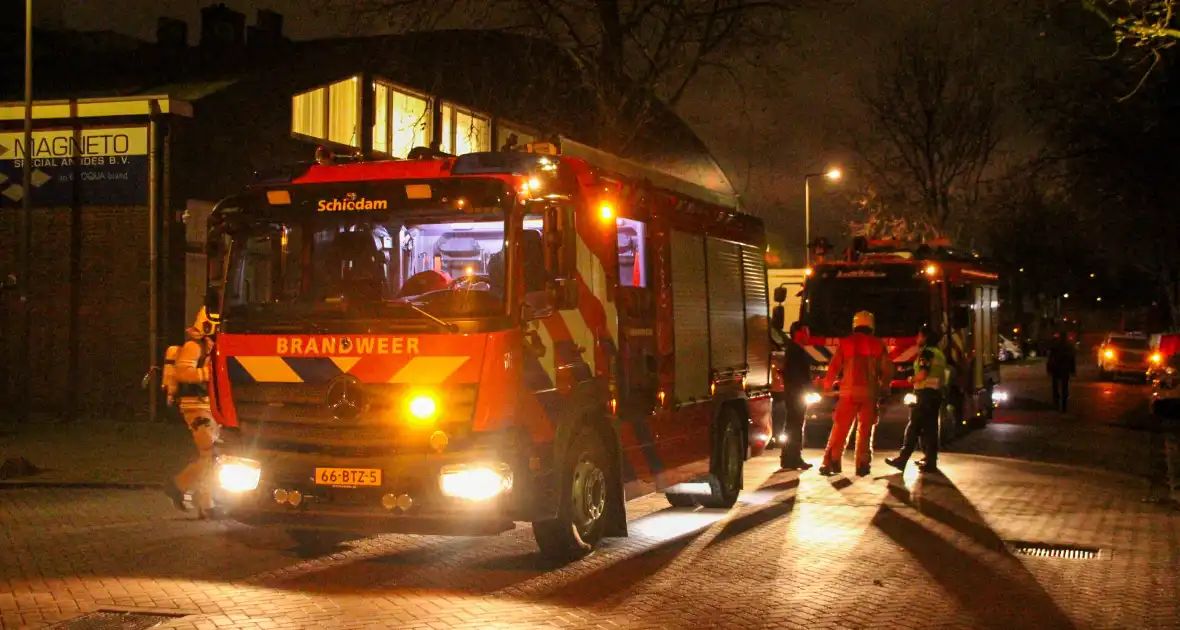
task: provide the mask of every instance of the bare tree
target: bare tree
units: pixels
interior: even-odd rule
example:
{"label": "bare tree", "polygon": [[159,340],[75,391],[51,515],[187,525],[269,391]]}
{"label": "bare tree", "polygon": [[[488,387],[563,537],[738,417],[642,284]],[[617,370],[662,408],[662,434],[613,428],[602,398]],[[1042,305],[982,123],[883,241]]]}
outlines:
{"label": "bare tree", "polygon": [[650,120],[657,100],[674,108],[701,72],[710,69],[730,72],[732,64],[757,59],[762,49],[783,42],[788,13],[796,0],[496,0],[434,0],[319,0],[325,8],[350,10],[366,24],[382,23],[396,31],[415,31],[451,27],[462,27],[506,31],[540,39],[555,45],[574,66],[587,93],[592,95],[602,149],[623,150],[634,140],[639,129]]}
{"label": "bare tree", "polygon": [[976,209],[983,188],[982,183],[1001,137],[999,88],[969,49],[959,46],[929,30],[910,30],[895,43],[892,58],[882,64],[874,81],[862,91],[860,99],[870,127],[867,133],[857,133],[852,143],[862,173],[868,180],[876,204],[892,215],[945,232]]}
{"label": "bare tree", "polygon": [[1115,55],[1125,54],[1130,56],[1133,63],[1139,66],[1146,65],[1135,88],[1129,93],[1123,96],[1124,100],[1137,92],[1162,60],[1164,52],[1175,47],[1180,41],[1180,0],[1082,0],[1083,6],[1106,23],[1111,30],[1115,46]]}

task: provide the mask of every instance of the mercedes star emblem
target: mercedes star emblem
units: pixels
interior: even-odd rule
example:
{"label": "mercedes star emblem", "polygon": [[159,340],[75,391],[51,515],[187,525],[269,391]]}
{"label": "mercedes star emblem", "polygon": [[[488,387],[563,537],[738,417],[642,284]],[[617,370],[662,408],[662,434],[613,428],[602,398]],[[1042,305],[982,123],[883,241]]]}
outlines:
{"label": "mercedes star emblem", "polygon": [[346,421],[358,419],[364,410],[365,398],[362,386],[354,377],[342,377],[330,383],[326,397],[326,407],[335,419]]}

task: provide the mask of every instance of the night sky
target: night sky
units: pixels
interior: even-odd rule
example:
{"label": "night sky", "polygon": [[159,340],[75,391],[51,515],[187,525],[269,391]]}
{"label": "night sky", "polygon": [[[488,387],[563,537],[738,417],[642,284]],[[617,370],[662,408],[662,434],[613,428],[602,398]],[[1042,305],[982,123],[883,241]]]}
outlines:
{"label": "night sky", "polygon": [[[746,93],[744,106],[731,80],[720,75],[702,75],[678,111],[710,147],[744,197],[747,209],[762,216],[796,246],[803,241],[803,174],[849,164],[845,139],[865,123],[855,100],[856,88],[870,78],[879,59],[888,52],[888,44],[905,26],[918,23],[954,29],[965,38],[981,38],[996,67],[1006,71],[1034,64],[1045,66],[1047,53],[1038,48],[1036,27],[1026,14],[1009,10],[1021,0],[957,0],[953,4],[931,0],[831,0],[824,2],[804,1],[805,7],[797,11],[791,44],[765,53],[770,63],[766,68],[738,68]],[[157,17],[163,15],[188,21],[191,44],[199,34],[200,9],[212,3],[207,0],[90,0],[81,3],[64,0],[37,0],[38,19],[76,30],[112,30],[154,42]],[[284,14],[286,34],[294,40],[371,32],[358,28],[353,15],[316,13],[307,0],[229,0],[225,4],[247,15],[247,23],[253,23],[255,9],[268,8]],[[813,181],[813,235],[829,235],[834,241],[843,236],[841,216],[847,206],[839,187]],[[1014,137],[1005,150],[1009,156],[1025,151],[1036,142],[1023,131],[1018,121],[1008,123]],[[733,92],[732,100],[715,97]]]}

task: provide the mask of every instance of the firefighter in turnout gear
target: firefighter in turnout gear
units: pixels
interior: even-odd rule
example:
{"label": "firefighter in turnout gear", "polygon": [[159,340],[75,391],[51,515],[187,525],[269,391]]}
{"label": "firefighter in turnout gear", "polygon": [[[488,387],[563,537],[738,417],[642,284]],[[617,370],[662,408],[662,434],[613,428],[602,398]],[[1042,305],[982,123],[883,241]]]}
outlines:
{"label": "firefighter in turnout gear", "polygon": [[834,411],[832,428],[820,471],[824,476],[842,472],[841,461],[853,422],[857,421],[857,437],[855,451],[856,475],[869,475],[872,456],[872,438],[878,418],[878,407],[881,398],[888,395],[893,374],[893,363],[884,342],[874,335],[875,324],[873,314],[862,310],[853,316],[853,334],[842,339],[832,359],[824,381],[824,393],[828,396],[839,378],[839,400]]}
{"label": "firefighter in turnout gear", "polygon": [[926,460],[918,463],[918,468],[927,473],[936,473],[939,447],[939,417],[943,402],[943,388],[946,384],[948,368],[946,358],[938,347],[940,336],[934,332],[927,332],[923,341],[923,346],[914,365],[913,388],[917,400],[912,409],[910,419],[905,430],[902,449],[897,457],[884,460],[891,466],[903,472],[909,459],[917,447],[920,437]]}
{"label": "firefighter in turnout gear", "polygon": [[212,334],[215,326],[202,307],[193,325],[186,330],[187,341],[179,349],[169,348],[166,356],[165,377],[162,385],[169,395],[169,402],[176,404],[192,434],[198,453],[197,458],[191,462],[177,475],[165,484],[165,492],[179,510],[186,511],[182,496],[186,490],[192,492],[201,518],[213,516],[212,493],[215,469],[214,447],[219,441],[219,425],[213,418],[210,408],[208,386],[210,378],[210,357],[213,347]]}

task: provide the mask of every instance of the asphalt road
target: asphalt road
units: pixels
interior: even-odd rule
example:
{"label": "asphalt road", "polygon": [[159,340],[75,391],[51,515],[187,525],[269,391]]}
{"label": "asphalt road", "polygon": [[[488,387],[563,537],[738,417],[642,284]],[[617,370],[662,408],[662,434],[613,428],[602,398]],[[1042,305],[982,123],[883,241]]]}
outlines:
{"label": "asphalt road", "polygon": [[[1147,390],[1143,385],[1095,382],[1083,375],[1074,388],[1074,411],[1065,415],[1052,411],[1039,365],[1005,368],[1004,381],[1013,397],[994,423],[961,439],[943,458],[944,477],[894,474],[881,461],[895,445],[880,443],[871,477],[777,473],[777,452],[749,461],[741,503],[730,511],[670,508],[659,494],[629,503],[631,538],[612,540],[600,552],[566,567],[551,567],[538,558],[527,526],[494,538],[445,538],[391,535],[363,539],[315,556],[299,555],[283,532],[251,529],[229,522],[201,522],[179,514],[154,490],[34,488],[0,490],[0,624],[4,628],[137,628],[155,624],[170,628],[490,628],[495,627],[762,628],[1180,628],[1180,512],[1153,500],[1167,493],[1159,473],[1165,443],[1144,413]],[[1054,545],[1096,554],[1094,559],[1039,557],[1020,553],[1022,543]]]}

